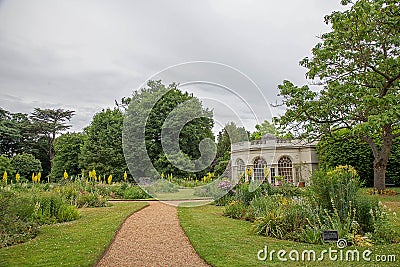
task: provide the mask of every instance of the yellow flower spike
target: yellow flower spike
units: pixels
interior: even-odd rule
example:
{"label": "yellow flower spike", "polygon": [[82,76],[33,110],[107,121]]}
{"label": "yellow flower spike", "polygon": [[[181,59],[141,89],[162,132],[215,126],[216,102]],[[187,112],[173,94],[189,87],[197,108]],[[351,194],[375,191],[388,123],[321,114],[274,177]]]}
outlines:
{"label": "yellow flower spike", "polygon": [[63,176],[64,176],[64,179],[67,179],[68,178],[68,174],[65,169]]}
{"label": "yellow flower spike", "polygon": [[40,182],[41,176],[41,172],[38,172],[37,177],[37,181]]}
{"label": "yellow flower spike", "polygon": [[15,177],[17,182],[19,182],[20,178],[20,174],[17,172]]}
{"label": "yellow flower spike", "polygon": [[[128,176],[126,171],[125,170],[123,177],[125,182],[127,180],[127,176]],[[163,173],[162,174],[163,176]]]}
{"label": "yellow flower spike", "polygon": [[108,184],[110,185],[112,182],[112,175],[109,175],[109,176],[107,180]]}
{"label": "yellow flower spike", "polygon": [[7,173],[8,172],[4,171],[3,176],[3,181],[7,183]]}
{"label": "yellow flower spike", "polygon": [[35,180],[35,175],[36,174],[32,173],[32,181],[34,184]]}

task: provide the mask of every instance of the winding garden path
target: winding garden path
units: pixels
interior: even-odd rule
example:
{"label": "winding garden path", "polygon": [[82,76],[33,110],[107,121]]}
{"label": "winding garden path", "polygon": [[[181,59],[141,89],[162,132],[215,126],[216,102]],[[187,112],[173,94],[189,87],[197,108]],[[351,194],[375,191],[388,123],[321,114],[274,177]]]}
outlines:
{"label": "winding garden path", "polygon": [[176,207],[156,201],[150,201],[147,207],[133,214],[125,221],[116,235],[112,243],[96,266],[101,267],[108,266],[112,267],[127,266],[208,266],[198,255],[193,248],[180,226]]}

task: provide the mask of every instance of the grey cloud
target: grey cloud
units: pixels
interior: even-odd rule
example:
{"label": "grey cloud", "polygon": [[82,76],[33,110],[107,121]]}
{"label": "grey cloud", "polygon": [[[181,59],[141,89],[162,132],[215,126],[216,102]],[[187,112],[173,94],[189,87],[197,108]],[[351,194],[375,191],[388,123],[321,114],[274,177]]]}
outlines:
{"label": "grey cloud", "polygon": [[[162,0],[140,1],[75,0],[61,1],[43,0],[33,1],[9,0],[0,2],[0,105],[8,110],[28,112],[37,104],[42,108],[57,105],[63,108],[70,107],[78,112],[72,122],[76,131],[89,124],[95,112],[114,105],[114,100],[131,94],[132,90],[137,89],[150,77],[164,68],[184,62],[200,60],[220,62],[236,68],[248,75],[260,88],[263,95],[271,104],[277,100],[277,87],[285,78],[301,84],[308,82],[304,78],[304,69],[298,66],[298,61],[307,55],[318,40],[316,36],[329,30],[323,23],[323,16],[340,8],[338,0],[321,1],[317,0],[298,1],[294,0],[270,1],[202,1]],[[272,113],[266,108],[265,101],[257,92],[249,91],[249,85],[227,72],[219,72],[212,68],[201,69],[177,68],[176,73],[170,72],[165,76],[159,75],[163,80],[181,82],[190,80],[196,77],[222,82],[229,87],[234,87],[254,109],[259,120],[270,118]],[[227,105],[236,101],[215,88],[194,85],[188,88],[200,96],[218,99],[227,99]],[[250,131],[256,122],[245,108],[238,106],[237,110],[245,122],[246,126]],[[228,110],[220,110],[221,122],[233,119]]]}

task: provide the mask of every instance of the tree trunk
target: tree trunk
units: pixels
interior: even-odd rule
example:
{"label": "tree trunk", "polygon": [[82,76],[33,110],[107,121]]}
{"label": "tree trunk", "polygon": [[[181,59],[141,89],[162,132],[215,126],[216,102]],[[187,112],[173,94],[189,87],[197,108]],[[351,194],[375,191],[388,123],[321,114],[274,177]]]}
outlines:
{"label": "tree trunk", "polygon": [[50,164],[51,170],[53,166],[53,161],[55,154],[53,149],[51,147],[49,153]]}
{"label": "tree trunk", "polygon": [[371,147],[374,157],[374,188],[379,190],[383,190],[386,188],[385,181],[385,175],[387,166],[389,159],[390,152],[394,136],[392,133],[392,129],[390,125],[383,127],[382,140],[382,144],[379,150],[377,143],[376,144],[371,137],[365,137],[367,136],[362,137]]}
{"label": "tree trunk", "polygon": [[378,189],[379,190],[383,190],[386,188],[385,181],[386,165],[381,165],[379,161],[375,160],[374,161],[374,188]]}

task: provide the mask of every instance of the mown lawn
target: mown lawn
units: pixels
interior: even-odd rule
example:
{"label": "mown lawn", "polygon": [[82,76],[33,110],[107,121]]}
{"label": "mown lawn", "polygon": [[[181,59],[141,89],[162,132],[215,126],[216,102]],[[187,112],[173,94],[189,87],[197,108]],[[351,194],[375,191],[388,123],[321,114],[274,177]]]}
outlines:
{"label": "mown lawn", "polygon": [[[329,249],[329,245],[333,249],[337,249],[336,244],[316,245],[280,240],[262,236],[258,236],[252,233],[252,226],[250,222],[231,219],[222,215],[224,208],[212,205],[208,205],[194,208],[180,207],[178,211],[180,222],[185,232],[189,238],[195,249],[204,260],[211,265],[216,267],[221,266],[400,266],[400,244],[395,244],[370,248],[372,252],[371,257],[371,262],[363,261],[361,258],[359,262],[345,261],[345,256],[343,261],[330,261],[328,256],[324,256],[325,260],[321,262],[307,261],[302,261],[298,262],[289,260],[286,262],[279,261],[275,253],[272,262],[268,259],[265,261],[260,261],[257,257],[258,252],[268,245],[268,250],[286,250],[288,254],[292,250],[296,250],[300,252],[311,249],[316,251],[318,257],[320,252],[325,249]],[[394,197],[378,197],[381,201],[398,214],[400,214],[400,195]],[[396,262],[377,262],[374,257],[377,255],[396,255]],[[399,230],[400,226],[399,220],[390,215],[392,225]],[[358,247],[360,254],[367,249]],[[343,250],[344,252],[355,247],[351,247]]]}
{"label": "mown lawn", "polygon": [[99,258],[110,243],[116,232],[124,220],[131,214],[148,205],[144,202],[142,203],[132,202],[124,203],[113,203],[112,207],[98,208],[90,208],[80,209],[81,218],[72,222],[53,225],[47,225],[42,227],[38,236],[34,239],[26,243],[10,247],[0,249],[0,266],[92,266]]}
{"label": "mown lawn", "polygon": [[181,200],[200,199],[207,199],[207,197],[201,197],[194,195],[194,193],[195,189],[191,188],[183,188],[185,189],[180,188],[178,192],[172,193],[156,193],[154,197],[155,197],[160,200]]}

